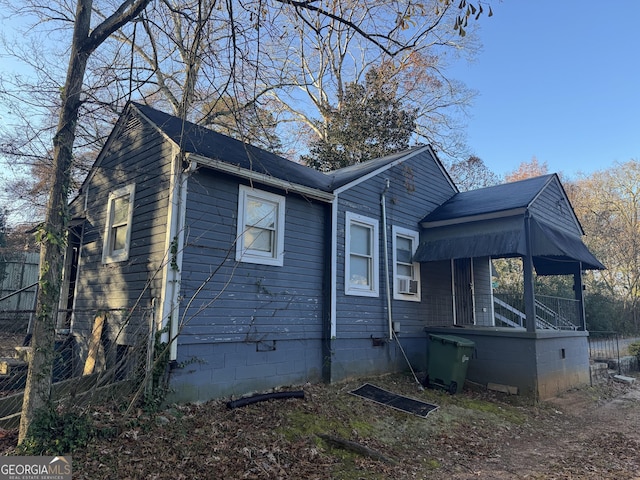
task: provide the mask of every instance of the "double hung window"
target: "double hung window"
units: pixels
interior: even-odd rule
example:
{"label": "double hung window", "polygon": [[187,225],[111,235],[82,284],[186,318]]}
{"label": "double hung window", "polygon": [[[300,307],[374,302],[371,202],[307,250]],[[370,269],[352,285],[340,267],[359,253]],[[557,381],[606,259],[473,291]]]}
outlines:
{"label": "double hung window", "polygon": [[131,227],[134,203],[135,184],[131,184],[114,191],[109,194],[107,208],[107,214],[105,227],[102,260],[103,264],[124,261],[128,259],[129,255],[131,236]]}
{"label": "double hung window", "polygon": [[393,241],[393,270],[394,288],[393,286],[394,299],[414,301],[420,301],[420,265],[412,260],[418,244],[418,233],[404,228],[394,226],[392,229]]}
{"label": "double hung window", "polygon": [[379,271],[378,250],[378,224],[377,220],[346,212],[345,266],[345,294],[349,295],[372,296],[378,296]]}
{"label": "double hung window", "polygon": [[284,232],[285,198],[281,196],[240,185],[239,192],[236,256],[236,261],[282,266],[284,254]]}

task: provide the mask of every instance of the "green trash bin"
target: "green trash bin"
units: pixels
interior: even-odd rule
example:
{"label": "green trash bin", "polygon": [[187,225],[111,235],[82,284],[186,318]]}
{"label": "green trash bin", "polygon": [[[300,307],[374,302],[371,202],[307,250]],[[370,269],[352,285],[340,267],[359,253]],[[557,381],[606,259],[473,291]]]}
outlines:
{"label": "green trash bin", "polygon": [[475,346],[474,342],[464,338],[450,335],[441,335],[429,334],[429,346],[427,375],[425,379],[425,386],[430,387],[438,387],[443,388],[453,395],[462,390],[466,376],[468,365],[473,353]]}

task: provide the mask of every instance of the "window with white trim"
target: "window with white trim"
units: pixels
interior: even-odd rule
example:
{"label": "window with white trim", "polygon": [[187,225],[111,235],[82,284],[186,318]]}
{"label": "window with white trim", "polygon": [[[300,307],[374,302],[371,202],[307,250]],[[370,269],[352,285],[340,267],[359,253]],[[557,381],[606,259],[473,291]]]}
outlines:
{"label": "window with white trim", "polygon": [[240,184],[239,192],[236,252],[236,260],[243,262],[282,266],[284,257],[285,197],[254,189]]}
{"label": "window with white trim", "polygon": [[373,219],[348,212],[346,212],[345,227],[345,294],[378,297],[379,272],[378,261],[379,250],[378,233],[378,221]]}
{"label": "window with white trim", "polygon": [[111,192],[108,197],[106,223],[105,226],[102,259],[103,264],[128,260],[129,256],[131,233],[131,228],[134,204],[135,184],[131,184]]}
{"label": "window with white trim", "polygon": [[412,231],[401,227],[393,226],[392,229],[393,242],[392,246],[393,250],[393,277],[394,282],[393,293],[393,298],[399,300],[420,301],[420,264],[413,261],[413,256],[417,248],[419,237],[418,232]]}

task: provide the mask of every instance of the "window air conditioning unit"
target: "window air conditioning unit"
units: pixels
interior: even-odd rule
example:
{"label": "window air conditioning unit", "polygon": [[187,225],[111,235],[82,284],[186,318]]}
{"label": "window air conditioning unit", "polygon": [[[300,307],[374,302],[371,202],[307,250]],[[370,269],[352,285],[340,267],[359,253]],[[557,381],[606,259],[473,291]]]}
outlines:
{"label": "window air conditioning unit", "polygon": [[412,280],[407,278],[398,279],[398,293],[403,294],[414,295],[418,293],[418,283],[416,280]]}

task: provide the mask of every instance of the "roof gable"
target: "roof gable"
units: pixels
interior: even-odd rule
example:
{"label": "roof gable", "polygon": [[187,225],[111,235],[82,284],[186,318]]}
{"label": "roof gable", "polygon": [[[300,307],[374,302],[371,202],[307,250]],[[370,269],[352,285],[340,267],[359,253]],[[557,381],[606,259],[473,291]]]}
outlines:
{"label": "roof gable", "polygon": [[333,178],[332,187],[335,192],[344,191],[374,176],[382,173],[390,168],[418,155],[424,152],[428,152],[442,174],[451,187],[453,191],[457,192],[456,186],[433,150],[429,145],[424,146],[414,147],[407,150],[357,164],[353,165],[334,171],[329,174]]}

